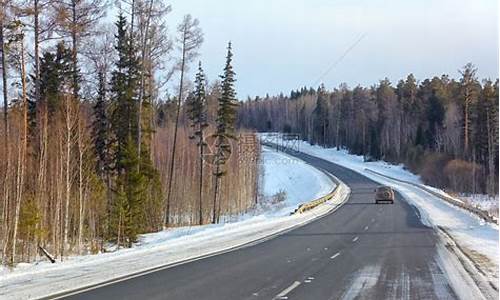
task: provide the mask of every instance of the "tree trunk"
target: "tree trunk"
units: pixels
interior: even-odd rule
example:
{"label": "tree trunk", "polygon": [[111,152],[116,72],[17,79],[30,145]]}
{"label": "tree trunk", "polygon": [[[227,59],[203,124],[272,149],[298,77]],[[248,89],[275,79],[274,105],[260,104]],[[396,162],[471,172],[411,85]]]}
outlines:
{"label": "tree trunk", "polygon": [[199,225],[203,225],[202,204],[202,200],[203,192],[202,194],[203,188],[203,163],[204,147],[203,130],[201,124],[200,126],[199,149],[199,156],[200,154],[199,161],[200,165],[199,178]]}
{"label": "tree trunk", "polygon": [[62,252],[61,255],[61,259],[64,255],[65,249],[68,243],[69,217],[69,208],[71,192],[71,181],[70,172],[71,164],[70,166],[71,158],[71,133],[72,129],[71,122],[71,97],[66,96],[66,124],[65,155],[65,195],[64,218],[64,227],[63,244],[61,248]]}
{"label": "tree trunk", "polygon": [[495,184],[497,181],[497,175],[495,171],[495,149],[493,141],[495,133],[491,129],[491,116],[488,108],[487,114],[487,118],[486,122],[487,126],[488,146],[488,165],[487,188],[487,192],[490,196],[495,194]]}
{"label": "tree trunk", "polygon": [[6,50],[4,42],[4,17],[5,5],[2,5],[0,15],[0,50],[2,55],[1,58],[2,78],[3,96],[3,112],[4,134],[4,144],[6,159],[6,165],[4,181],[4,190],[2,218],[3,222],[3,232],[2,243],[3,247],[2,252],[2,260],[6,259],[6,251],[8,246],[9,228],[9,193],[10,195],[9,185],[10,155],[9,137],[8,110],[8,95],[7,72]]}
{"label": "tree trunk", "polygon": [[78,254],[82,254],[82,239],[83,225],[84,213],[83,190],[83,156],[84,152],[82,140],[82,126],[80,121],[78,124],[78,140],[79,162],[78,170],[79,172],[78,176],[79,180],[79,213],[78,236]]}
{"label": "tree trunk", "polygon": [[18,227],[19,219],[22,197],[24,189],[24,175],[26,155],[27,141],[27,95],[26,76],[24,52],[24,43],[21,38],[21,69],[22,91],[22,123],[21,127],[23,128],[21,136],[21,140],[18,149],[18,156],[17,179],[16,185],[17,189],[16,196],[16,202],[13,233],[12,244],[11,263],[13,264],[15,262],[16,250],[16,244]]}
{"label": "tree trunk", "polygon": [[165,225],[168,226],[169,224],[171,199],[172,189],[173,176],[175,164],[175,155],[177,140],[179,120],[180,114],[181,104],[183,93],[183,84],[185,68],[186,50],[186,34],[187,28],[185,28],[183,36],[183,44],[181,66],[181,70],[179,90],[177,102],[177,106],[175,122],[174,135],[172,150],[170,158],[169,182],[168,185],[167,199],[165,215]]}
{"label": "tree trunk", "polygon": [[34,28],[34,55],[35,77],[35,100],[38,105],[40,98],[40,77],[39,54],[39,43],[40,38],[39,11],[39,0],[34,0],[33,6]]}
{"label": "tree trunk", "polygon": [[[42,208],[42,215],[41,222],[37,223],[37,229],[41,226],[44,227],[46,218],[45,215],[46,209],[47,173],[47,161],[48,157],[47,153],[48,145],[48,115],[47,106],[45,102],[39,110],[38,110],[41,121],[40,120],[39,133],[39,142],[40,152],[38,169],[36,197],[37,205],[38,208]],[[38,236],[35,244],[39,244]]]}
{"label": "tree trunk", "polygon": [[[219,189],[220,176],[216,175],[215,178],[214,197],[213,203],[212,220],[212,224],[216,224],[218,219],[216,212],[217,212],[217,208]],[[220,169],[219,164],[217,164],[216,170],[216,174],[218,173]]]}
{"label": "tree trunk", "polygon": [[469,105],[470,97],[468,89],[467,89],[465,93],[464,114],[464,149],[463,154],[464,152],[464,157],[467,158],[469,153]]}

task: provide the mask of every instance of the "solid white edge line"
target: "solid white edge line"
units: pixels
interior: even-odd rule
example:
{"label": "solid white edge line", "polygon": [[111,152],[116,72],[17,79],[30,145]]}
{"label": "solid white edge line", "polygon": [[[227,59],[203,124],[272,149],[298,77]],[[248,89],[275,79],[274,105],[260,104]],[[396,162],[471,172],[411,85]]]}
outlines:
{"label": "solid white edge line", "polygon": [[281,292],[274,298],[272,299],[279,299],[284,297],[294,289],[298,287],[301,283],[302,282],[296,281],[294,283],[285,289]]}

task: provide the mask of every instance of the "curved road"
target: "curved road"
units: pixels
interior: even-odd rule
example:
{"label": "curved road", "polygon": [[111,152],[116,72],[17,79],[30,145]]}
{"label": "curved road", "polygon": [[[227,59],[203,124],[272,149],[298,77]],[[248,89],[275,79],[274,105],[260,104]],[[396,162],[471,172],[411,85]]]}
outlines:
{"label": "curved road", "polygon": [[71,299],[213,299],[370,299],[453,299],[457,298],[436,260],[437,254],[436,246],[437,238],[433,229],[425,226],[421,223],[417,209],[402,200],[398,193],[394,205],[373,204],[373,191],[377,184],[364,176],[330,162],[300,153],[294,155],[317,167],[322,168],[336,176],[351,188],[351,198],[337,211],[304,226],[259,244],[130,279],[67,297]]}

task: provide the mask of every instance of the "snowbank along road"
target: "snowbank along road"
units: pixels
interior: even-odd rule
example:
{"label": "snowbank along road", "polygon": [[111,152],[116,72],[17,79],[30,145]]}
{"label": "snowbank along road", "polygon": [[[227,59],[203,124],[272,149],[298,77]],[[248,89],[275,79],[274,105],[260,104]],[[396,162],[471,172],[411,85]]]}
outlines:
{"label": "snowbank along road", "polygon": [[332,173],[352,188],[349,200],[335,212],[267,241],[227,253],[195,261],[72,295],[69,299],[375,299],[480,299],[497,298],[496,293],[485,286],[479,289],[467,272],[463,269],[459,260],[449,253],[435,229],[423,224],[418,209],[407,202],[397,192],[395,204],[374,204],[373,191],[378,184],[358,173],[327,161],[301,153],[294,153],[300,158],[317,167]]}

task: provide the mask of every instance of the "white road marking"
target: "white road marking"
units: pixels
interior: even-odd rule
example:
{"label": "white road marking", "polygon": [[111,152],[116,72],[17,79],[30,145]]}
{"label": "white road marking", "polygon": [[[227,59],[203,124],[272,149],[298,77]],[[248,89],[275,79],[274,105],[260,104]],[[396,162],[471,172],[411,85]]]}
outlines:
{"label": "white road marking", "polygon": [[329,258],[334,259],[337,257],[342,253],[338,252]]}
{"label": "white road marking", "polygon": [[293,283],[287,288],[285,289],[277,295],[272,299],[287,299],[289,298],[285,296],[302,283],[298,281],[296,281]]}
{"label": "white road marking", "polygon": [[357,236],[355,238],[354,237],[352,241],[355,242],[360,238]]}
{"label": "white road marking", "polygon": [[367,231],[369,227],[367,226],[365,226],[364,229],[364,231]]}
{"label": "white road marking", "polygon": [[311,277],[311,276],[306,279],[308,280],[314,280],[314,277]]}
{"label": "white road marking", "polygon": [[312,280],[306,280],[303,282],[308,283],[312,282],[310,281]]}

